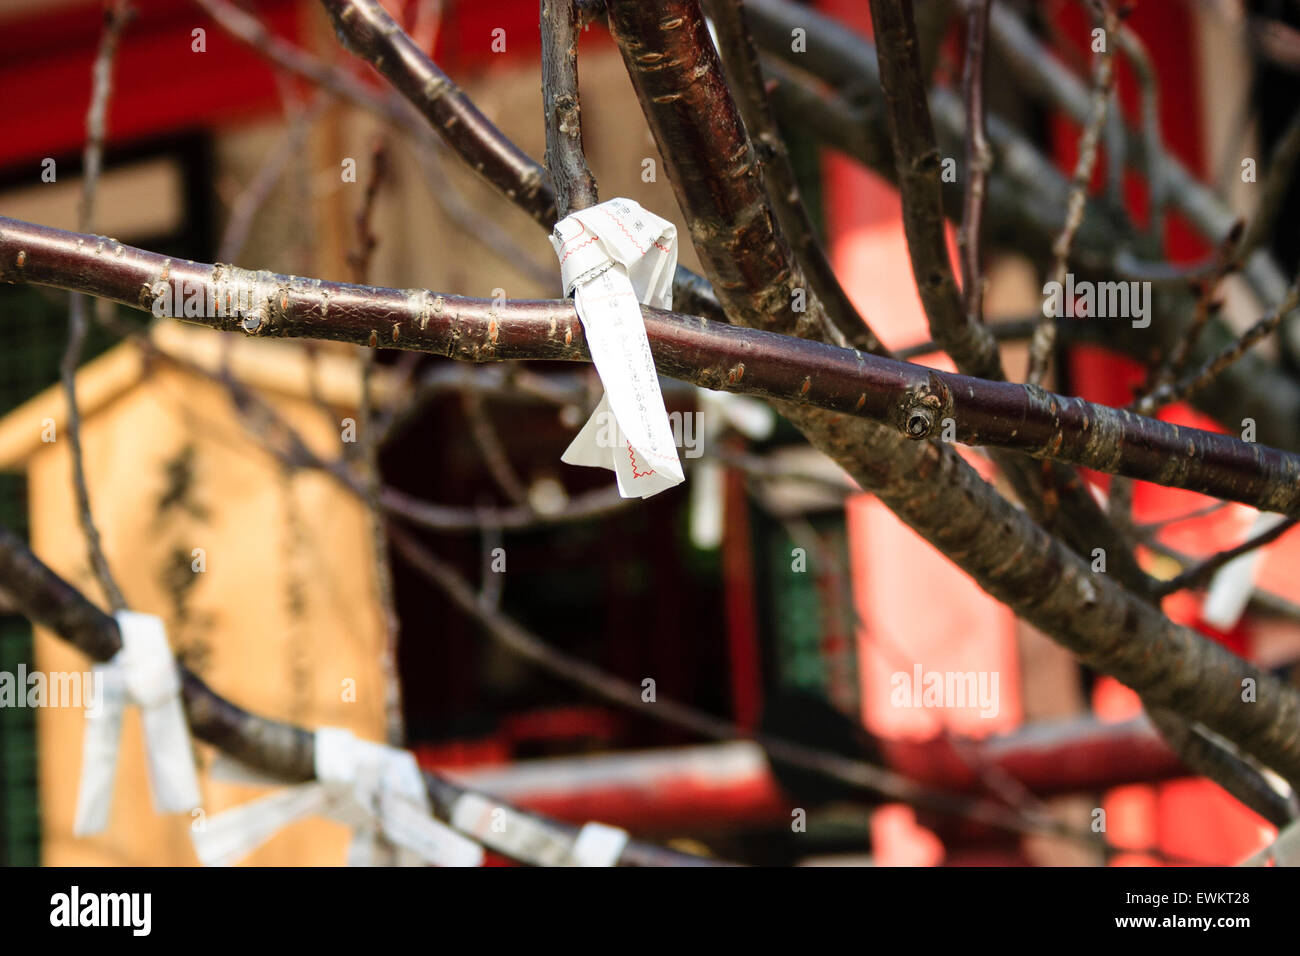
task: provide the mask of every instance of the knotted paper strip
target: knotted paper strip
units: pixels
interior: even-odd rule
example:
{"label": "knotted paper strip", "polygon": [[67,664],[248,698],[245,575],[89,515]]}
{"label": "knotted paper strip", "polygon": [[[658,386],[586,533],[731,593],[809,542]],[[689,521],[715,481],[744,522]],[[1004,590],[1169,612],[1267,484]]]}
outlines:
{"label": "knotted paper strip", "polygon": [[[204,866],[233,865],[284,827],[311,816],[323,816],[354,828],[348,855],[349,866],[402,865],[479,866],[483,860],[483,848],[432,817],[427,791],[416,760],[411,752],[359,739],[345,729],[325,727],[316,731],[314,753],[316,781],[286,788],[260,800],[208,817],[192,835],[197,855]],[[258,772],[221,757],[214,765],[214,773],[233,782],[268,784],[274,782]]]}
{"label": "knotted paper strip", "polygon": [[667,416],[639,304],[671,309],[672,283],[677,259],[675,226],[645,210],[633,200],[619,198],[574,213],[557,223],[550,239],[560,263],[565,295],[572,291],[593,360],[606,392],[594,413],[561,458],[568,464],[609,468],[615,472],[621,496],[645,498],[682,482],[684,476]]}
{"label": "knotted paper strip", "polygon": [[124,713],[128,705],[139,707],[144,731],[151,793],[155,809],[162,813],[187,812],[200,805],[200,794],[189,732],[181,702],[179,673],[160,617],[124,611],[115,614],[123,648],[107,663],[94,665],[93,672],[100,682],[102,704],[99,714],[86,714],[82,767],[74,829],[75,836],[85,836],[102,832],[108,825]]}
{"label": "knotted paper strip", "polygon": [[451,822],[458,830],[471,834],[486,846],[508,856],[540,866],[614,866],[628,841],[628,834],[621,829],[597,823],[587,823],[573,840],[556,829],[544,826],[528,816],[473,793],[466,793],[457,799],[452,809]]}

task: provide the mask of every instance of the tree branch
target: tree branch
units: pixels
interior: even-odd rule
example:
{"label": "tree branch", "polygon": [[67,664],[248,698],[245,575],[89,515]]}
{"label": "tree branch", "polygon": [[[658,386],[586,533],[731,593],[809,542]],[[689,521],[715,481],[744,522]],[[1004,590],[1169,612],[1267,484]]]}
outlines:
{"label": "tree branch", "polygon": [[[379,657],[384,686],[384,707],[387,744],[400,747],[406,737],[400,674],[398,666],[398,644],[400,636],[400,622],[396,608],[393,578],[385,521],[380,504],[382,481],[379,452],[379,437],[373,412],[373,393],[372,384],[378,349],[371,344],[363,348],[360,377],[360,406],[358,410],[361,458],[363,463],[364,501],[374,557],[377,594],[385,640]],[[356,246],[346,257],[355,283],[363,283],[368,275],[370,263],[378,240],[373,231],[371,221],[378,192],[387,174],[388,158],[386,141],[380,136],[371,153],[371,167],[361,205],[355,216]]]}
{"label": "tree branch", "polygon": [[540,7],[540,25],[542,49],[542,87],[544,119],[546,134],[546,166],[554,183],[556,214],[561,219],[574,211],[590,207],[598,202],[597,182],[587,163],[583,148],[577,65],[580,13],[573,0],[542,0]]}
{"label": "tree branch", "polygon": [[903,209],[903,223],[914,277],[933,337],[963,371],[980,378],[997,379],[1004,377],[997,344],[986,327],[965,311],[948,252],[942,196],[942,162],[936,142],[921,67],[911,0],[870,0],[872,20],[877,40],[880,74]]}
{"label": "tree branch", "polygon": [[[290,783],[314,780],[314,736],[311,731],[249,713],[218,695],[189,670],[180,665],[181,694],[191,733],[237,760]],[[107,662],[122,648],[117,621],[94,606],[83,595],[48,568],[11,532],[0,526],[0,580],[4,581],[20,612],[38,626],[45,626],[98,662]],[[622,866],[718,865],[711,861],[631,840],[617,863]],[[424,771],[425,784],[437,816],[449,821],[454,801],[469,791],[432,772]],[[572,840],[576,835],[575,827],[518,810],[558,839]],[[526,863],[534,862],[525,851],[516,850],[513,858]]]}
{"label": "tree branch", "polygon": [[[1079,557],[1002,499],[944,444],[928,442],[902,446],[887,430],[780,401],[776,406],[820,448],[990,592],[1090,664],[1110,673],[1152,699],[1250,749],[1282,774],[1300,776],[1300,699],[1275,684],[1270,694],[1288,713],[1275,724],[1260,721],[1259,704],[1241,705],[1239,684],[1245,666],[1255,684],[1268,678],[1219,647],[1170,622],[1143,601],[1088,568]],[[798,275],[752,175],[752,155],[696,3],[680,0],[643,3],[610,3],[610,24],[651,129],[659,145],[705,270],[732,322],[815,335],[820,323],[797,320],[786,309],[792,278]]]}
{"label": "tree branch", "polygon": [[966,179],[962,218],[958,241],[962,256],[962,289],[967,325],[983,325],[983,280],[980,239],[987,178],[994,157],[988,141],[984,102],[985,71],[985,54],[990,0],[976,0],[969,5],[967,13],[966,43],[967,47],[963,78],[964,98],[966,117]]}
{"label": "tree branch", "polygon": [[[851,155],[891,180],[896,174],[885,123],[875,47],[859,35],[812,9],[780,0],[749,0],[752,26],[760,48],[845,94],[828,98],[808,87],[782,82],[773,99],[783,120],[808,130],[822,142]],[[1045,156],[994,113],[988,116],[989,138],[998,161],[989,181],[985,228],[987,244],[1037,256],[1052,243],[1065,216],[1068,182]],[[1247,416],[1258,422],[1260,440],[1282,447],[1300,450],[1300,385],[1275,364],[1249,354],[1191,399],[1196,406],[1223,421],[1236,422]],[[1088,89],[1058,63],[1001,3],[992,9],[990,24],[997,51],[1034,90],[1049,84],[1048,102],[1059,92],[1066,112],[1078,119],[1087,117]],[[1071,323],[1070,335],[1148,361],[1152,348],[1172,349],[1181,335],[1180,313],[1192,313],[1194,298],[1182,292],[1159,300],[1151,327],[1139,332],[1124,326]],[[1124,271],[1124,261],[1132,259],[1125,233],[1105,208],[1091,202],[1071,250],[1079,275],[1107,282]],[[1218,242],[1233,226],[1237,218],[1171,157],[1164,185],[1209,241]],[[930,94],[931,107],[945,156],[960,152],[964,118],[959,96],[937,87]],[[1247,275],[1258,289],[1272,290],[1272,300],[1280,299],[1286,283],[1266,253],[1256,252],[1247,262]],[[1212,322],[1196,359],[1201,360],[1233,336],[1220,323]],[[806,28],[811,55],[791,54],[789,36],[792,28]],[[960,216],[961,186],[951,183],[944,194],[950,218]],[[1145,164],[1145,153],[1130,141],[1126,155]]]}
{"label": "tree branch", "polygon": [[[761,396],[780,402],[785,413],[821,426],[816,410],[873,421],[886,437],[919,440],[941,435],[949,418],[953,441],[987,445],[1196,491],[1300,517],[1300,456],[1223,435],[1179,426],[1015,383],[986,381],[827,345],[648,308],[642,312],[660,372],[707,388]],[[147,311],[166,298],[178,306],[197,295],[232,303],[224,315],[190,315],[187,320],[214,328],[262,336],[315,338],[416,350],[474,362],[520,359],[588,361],[584,332],[571,302],[564,300],[506,302],[344,284],[170,259],[105,239],[0,218],[0,280],[43,284],[84,292]]]}
{"label": "tree branch", "polygon": [[[1069,200],[1064,224],[1052,247],[1054,263],[1052,276],[1057,285],[1064,286],[1074,237],[1083,220],[1089,187],[1114,85],[1114,44],[1118,43],[1119,21],[1108,0],[1091,0],[1097,10],[1102,32],[1100,50],[1094,44],[1095,56],[1094,75],[1089,114],[1078,143],[1078,155],[1071,179]],[[1050,368],[1055,342],[1056,322],[1045,310],[1031,341],[1027,382],[1041,386]]]}
{"label": "tree branch", "polygon": [[746,19],[743,0],[709,0],[708,4],[723,62],[737,95],[737,106],[758,152],[767,193],[782,228],[830,322],[850,346],[881,355],[890,354],[854,306],[834,273],[799,191],[788,149],[769,103],[758,55]]}
{"label": "tree branch", "polygon": [[1296,523],[1296,519],[1289,519],[1280,522],[1272,527],[1253,536],[1235,547],[1216,553],[1185,569],[1174,577],[1160,584],[1156,593],[1161,597],[1178,591],[1202,586],[1208,582],[1219,569],[1233,560],[1258,548],[1268,545],[1293,528]]}
{"label": "tree branch", "polygon": [[[68,408],[66,429],[69,443],[73,487],[90,566],[112,609],[117,612],[126,608],[126,602],[107,561],[92,509],[85,471],[76,380],[88,329],[88,299],[74,292],[69,298],[68,338],[60,366],[60,377]],[[128,3],[123,0],[106,7],[104,28],[94,66],[91,101],[87,112],[82,185],[78,208],[78,227],[87,232],[92,228],[95,199],[102,160],[108,102],[111,96],[114,59],[122,31],[133,15]]]}
{"label": "tree branch", "polygon": [[[968,184],[963,201],[963,235],[975,246],[964,251],[967,269],[965,301],[959,294],[948,253],[943,206],[941,167],[919,56],[910,0],[872,0],[873,22],[879,42],[877,50],[890,139],[893,144],[908,250],[913,272],[932,335],[966,375],[1001,380],[1004,372],[997,343],[976,307],[981,301],[978,240],[966,233],[979,227],[985,182],[982,168],[989,160],[978,75],[967,76],[967,101],[977,109],[966,117]],[[1112,559],[1115,572],[1139,594],[1150,588],[1149,578],[1140,568],[1127,541],[1120,535],[1078,475],[1058,465],[1036,468],[1019,456],[997,453],[994,459],[1022,501],[1045,528],[1058,528],[1066,541],[1081,555],[1101,546]],[[982,65],[983,40],[977,9],[972,15],[973,54]]]}
{"label": "tree branch", "polygon": [[[376,0],[321,0],[347,47],[373,65],[430,123],[443,141],[502,195],[528,213],[549,232],[556,220],[554,191],[545,170],[510,142],[473,104],[461,89],[409,38]],[[674,279],[674,302],[679,308],[712,318],[721,318],[721,311],[707,282],[679,264]],[[200,0],[207,4],[222,0]]]}

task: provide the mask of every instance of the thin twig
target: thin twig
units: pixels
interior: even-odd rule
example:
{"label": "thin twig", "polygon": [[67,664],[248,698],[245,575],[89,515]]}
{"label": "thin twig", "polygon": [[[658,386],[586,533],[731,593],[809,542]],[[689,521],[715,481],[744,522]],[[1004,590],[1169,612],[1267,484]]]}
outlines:
{"label": "thin twig", "polygon": [[[90,566],[114,612],[126,609],[126,601],[109,567],[94,518],[87,484],[81,438],[81,422],[76,390],[77,375],[88,329],[87,297],[74,292],[69,298],[68,340],[61,364],[61,380],[68,408],[66,427],[78,513],[85,539]],[[82,187],[78,209],[79,228],[87,233],[92,229],[95,198],[102,161],[108,103],[111,96],[114,59],[122,32],[134,14],[128,3],[122,0],[106,7],[103,33],[94,66],[91,101],[86,118],[86,142],[84,150]]]}
{"label": "thin twig", "polygon": [[1243,356],[1249,349],[1275,331],[1286,317],[1300,305],[1300,275],[1276,307],[1248,328],[1233,342],[1206,360],[1198,370],[1176,382],[1163,385],[1137,402],[1135,407],[1138,414],[1147,415],[1166,405],[1186,399],[1210,383],[1227,368]]}
{"label": "thin twig", "polygon": [[994,160],[987,136],[984,101],[986,39],[991,0],[976,0],[968,7],[966,35],[966,57],[963,76],[963,85],[966,114],[966,176],[962,220],[957,242],[961,251],[963,299],[967,323],[983,324],[983,303],[984,283],[981,258],[981,222],[985,199],[987,176]]}
{"label": "thin twig", "polygon": [[[995,321],[987,325],[997,342],[1026,340],[1031,336],[1038,320],[1036,316]],[[895,357],[900,360],[907,361],[933,354],[943,350],[935,341],[925,341],[896,350]]]}
{"label": "thin twig", "polygon": [[1229,506],[1229,503],[1220,501],[1167,518],[1134,526],[1134,530],[1144,541],[1151,538],[1171,525],[1201,518],[1214,514]]}
{"label": "thin twig", "polygon": [[1279,215],[1285,206],[1286,194],[1293,184],[1293,174],[1300,156],[1300,110],[1296,111],[1274,147],[1270,157],[1265,179],[1256,201],[1255,209],[1235,260],[1241,264],[1271,237]]}
{"label": "thin twig", "polygon": [[550,674],[577,685],[600,698],[714,740],[753,739],[776,759],[921,808],[974,820],[1014,832],[1029,833],[1045,832],[1095,843],[1092,835],[1053,821],[1030,818],[999,804],[929,788],[882,767],[781,739],[749,732],[733,723],[659,695],[651,708],[643,702],[641,688],[557,649],[484,600],[454,568],[439,559],[407,532],[396,527],[393,532],[394,544],[415,569],[438,586],[457,607],[480,623],[487,635]]}
{"label": "thin twig", "polygon": [[272,150],[267,153],[254,175],[230,204],[230,211],[218,246],[217,260],[223,262],[237,262],[246,243],[257,215],[280,181],[288,161],[301,153],[309,124],[333,103],[333,97],[323,92],[317,95],[309,105],[291,120],[286,131]]}
{"label": "thin twig", "polygon": [[[397,613],[388,538],[380,499],[383,486],[379,455],[380,448],[373,409],[373,377],[378,349],[373,343],[363,348],[360,377],[360,402],[358,426],[363,465],[364,499],[374,557],[378,595],[385,638],[380,664],[385,690],[385,724],[387,742],[393,746],[400,746],[405,738],[401,680],[398,664],[400,621]],[[371,259],[378,242],[372,227],[374,208],[379,189],[387,177],[388,147],[382,136],[376,141],[371,153],[370,172],[360,207],[355,215],[356,245],[346,256],[354,283],[364,284],[368,277]]]}
{"label": "thin twig", "polygon": [[[1119,21],[1108,0],[1092,0],[1102,32],[1101,48],[1095,51],[1091,112],[1079,138],[1078,155],[1072,176],[1065,222],[1053,245],[1054,266],[1052,272],[1053,281],[1064,287],[1073,239],[1083,220],[1089,187],[1114,83],[1114,64],[1113,53]],[[1041,386],[1050,370],[1056,334],[1055,317],[1044,314],[1031,340],[1027,383]]]}
{"label": "thin twig", "polygon": [[1170,354],[1164,378],[1154,379],[1157,386],[1167,380],[1175,380],[1184,370],[1212,314],[1219,310],[1219,303],[1214,299],[1218,286],[1234,267],[1234,253],[1242,240],[1240,220],[1221,245],[1217,255],[1213,275],[1200,286],[1192,321],[1184,334]]}
{"label": "thin twig", "polygon": [[[511,462],[506,447],[488,414],[482,394],[475,388],[467,388],[461,391],[462,406],[470,427],[470,433],[490,474],[497,485],[515,505],[526,505],[528,498],[527,486]],[[469,371],[467,366],[462,372]]]}
{"label": "thin twig", "polygon": [[904,229],[913,274],[933,337],[964,372],[987,380],[1004,377],[997,344],[984,324],[973,322],[965,310],[949,257],[942,197],[942,166],[920,63],[911,0],[871,0],[872,19],[877,38],[880,75],[903,208]]}
{"label": "thin twig", "polygon": [[1201,587],[1209,581],[1220,568],[1241,556],[1275,541],[1294,527],[1297,519],[1285,519],[1234,547],[1214,554],[1187,568],[1174,577],[1163,582],[1157,588],[1158,596],[1162,597],[1183,590]]}
{"label": "thin twig", "polygon": [[[1159,80],[1149,52],[1139,36],[1126,25],[1120,24],[1117,33],[1120,48],[1131,63],[1139,86],[1141,104],[1142,130],[1145,146],[1144,164],[1149,206],[1149,212],[1146,230],[1150,247],[1157,255],[1163,250],[1164,214],[1169,197],[1165,173],[1167,161],[1161,126]],[[1120,124],[1120,137],[1123,137],[1123,118],[1117,104],[1112,112],[1116,123]],[[1123,161],[1112,164],[1111,175],[1123,177]]]}

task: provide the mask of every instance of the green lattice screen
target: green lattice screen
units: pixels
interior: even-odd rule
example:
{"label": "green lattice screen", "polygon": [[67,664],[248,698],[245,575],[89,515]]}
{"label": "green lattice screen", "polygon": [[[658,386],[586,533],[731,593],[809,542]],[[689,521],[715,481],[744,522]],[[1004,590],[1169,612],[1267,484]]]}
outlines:
{"label": "green lattice screen", "polygon": [[[36,768],[35,712],[25,707],[0,707],[0,865],[37,865],[40,861],[40,831]],[[0,611],[0,672],[16,673],[20,665],[32,667],[32,630],[25,618]],[[21,475],[0,473],[0,523],[22,535],[27,534],[25,480]]]}

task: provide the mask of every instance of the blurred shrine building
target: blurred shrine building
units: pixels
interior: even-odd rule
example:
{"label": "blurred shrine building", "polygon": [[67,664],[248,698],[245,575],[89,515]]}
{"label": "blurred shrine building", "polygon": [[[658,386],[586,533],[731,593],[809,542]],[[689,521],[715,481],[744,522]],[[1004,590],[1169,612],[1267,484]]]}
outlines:
{"label": "blurred shrine building", "polygon": [[[838,783],[777,766],[750,740],[707,741],[654,718],[655,701],[618,708],[514,655],[393,551],[407,741],[422,762],[518,804],[576,822],[595,818],[689,850],[764,863],[869,862],[891,865],[1237,862],[1270,840],[1273,829],[1210,782],[1187,775],[1141,717],[1136,695],[1086,669],[995,601],[782,423],[707,405],[704,455],[683,486],[641,502],[607,501],[608,472],[564,466],[559,457],[600,390],[592,369],[546,362],[527,366],[562,394],[504,388],[492,366],[463,370],[442,359],[383,352],[375,386],[379,402],[412,400],[405,379],[425,382],[417,413],[394,420],[380,457],[384,481],[398,492],[461,516],[485,508],[534,517],[485,535],[472,524],[410,530],[475,583],[493,546],[507,555],[501,609],[557,649],[635,685],[752,729],[886,765],[929,785],[969,793],[1017,792],[1083,829],[1104,809],[1110,854],[1058,838],[1024,838],[870,799]],[[259,439],[252,417],[212,376],[226,368],[330,459],[356,455],[339,436],[359,412],[359,352],[351,347],[240,339],[168,322],[151,329],[149,348],[94,329],[78,381],[90,491],[110,561],[133,608],[163,616],[179,657],[223,695],[266,716],[382,737],[382,614],[363,504],[322,471],[291,468]],[[171,256],[350,282],[347,259],[380,121],[279,72],[190,2],[135,0],[137,15],[120,42],[95,231]],[[444,152],[419,151],[393,132],[375,214],[371,283],[483,297],[556,297],[559,273],[544,233]],[[0,215],[74,229],[90,76],[102,19],[98,3],[0,0],[0,89],[9,135],[0,138]],[[90,841],[71,836],[82,727],[79,711],[0,708],[0,863],[194,864],[184,819],[156,819],[149,805],[138,728],[129,724],[110,831]],[[42,433],[66,434],[67,413],[58,382],[68,296],[45,288],[0,287],[0,523],[25,534],[52,568],[98,599],[75,514],[66,444]],[[887,344],[903,348],[929,338],[904,245],[898,196],[886,181],[792,126],[787,131],[804,188],[845,286]],[[1241,149],[1237,116],[1254,80],[1223,39],[1234,26],[1214,4],[1141,4],[1131,19],[1162,75],[1162,125],[1168,148],[1204,178]],[[532,156],[544,156],[536,2],[385,2],[496,125]],[[580,49],[584,139],[603,197],[626,196],[685,227],[613,43],[593,26]],[[1166,613],[1291,680],[1300,649],[1300,569],[1300,535],[1262,549],[1249,604],[1184,592],[1165,600]],[[1133,522],[1149,531],[1141,560],[1158,576],[1244,539],[1260,517],[1248,508],[1137,482]],[[1104,403],[1125,404],[1143,369],[1095,348],[1070,347],[1054,387]],[[315,2],[268,0],[245,5],[275,34],[334,63],[352,65]],[[0,596],[0,669],[84,669],[80,656],[9,611]],[[1064,170],[1072,167],[1079,129],[1041,113],[990,63],[990,106],[1030,130]],[[1037,315],[1042,303],[1036,264],[994,249],[986,307],[991,322]],[[341,863],[346,831],[314,820],[285,830],[249,860],[261,864]],[[933,672],[978,674],[995,698],[958,707],[910,706],[895,695],[901,681]],[[1043,4],[1046,34],[1086,64],[1085,25],[1077,3]],[[1165,241],[1176,261],[1195,261],[1211,250],[1172,212]],[[825,0],[818,8],[869,36],[866,3]],[[217,811],[255,796],[203,772],[206,798]],[[702,408],[695,389],[664,383],[669,409],[687,414]],[[939,71],[960,77],[961,29],[953,30],[940,54]],[[1163,417],[1203,428],[1235,427],[1176,404]],[[547,519],[573,500],[605,501],[584,520]],[[1137,85],[1125,64],[1118,87],[1126,115],[1138,115]],[[773,480],[725,464],[756,457],[788,474]],[[1010,378],[1024,378],[1024,343],[1003,346]],[[476,436],[486,424],[501,440],[503,461],[489,460]],[[1250,132],[1265,155],[1279,123]],[[1143,184],[1130,176],[1127,199],[1144,209]],[[699,271],[694,251],[683,241],[681,263]],[[350,183],[338,171],[348,159],[361,171]],[[983,455],[967,457],[996,481]]]}

